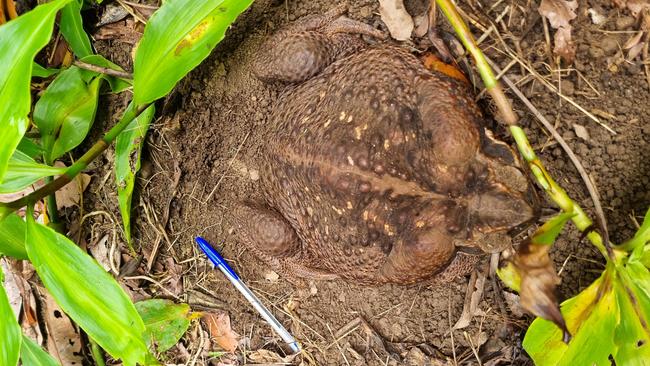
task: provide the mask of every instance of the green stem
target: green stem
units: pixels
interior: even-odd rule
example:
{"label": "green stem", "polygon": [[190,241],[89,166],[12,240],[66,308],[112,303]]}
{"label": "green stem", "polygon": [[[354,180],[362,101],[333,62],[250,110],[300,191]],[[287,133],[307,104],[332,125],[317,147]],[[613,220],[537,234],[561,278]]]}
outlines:
{"label": "green stem", "polygon": [[110,145],[112,142],[132,120],[139,116],[149,105],[149,103],[142,105],[135,105],[132,101],[125,111],[120,121],[107,132],[102,139],[98,141],[81,157],[60,176],[56,179],[28,195],[16,200],[6,203],[0,204],[0,213],[3,217],[12,212],[25,206],[33,204],[52,194],[70,182]]}
{"label": "green stem", "polygon": [[[463,44],[474,60],[486,88],[495,101],[499,110],[506,122],[522,156],[529,166],[533,175],[538,183],[555,203],[565,212],[573,213],[572,221],[581,232],[588,230],[592,227],[593,223],[580,206],[569,197],[565,190],[558,185],[547,172],[542,163],[537,157],[522,128],[517,125],[517,118],[483,54],[476,44],[473,37],[464,21],[450,0],[435,0],[451,24]],[[604,245],[601,235],[593,230],[586,234],[591,243],[607,258],[615,258],[611,248]]]}
{"label": "green stem", "polygon": [[90,345],[91,343],[91,348],[92,356],[97,366],[106,366],[105,362],[104,355],[101,348],[93,339],[89,337]]}

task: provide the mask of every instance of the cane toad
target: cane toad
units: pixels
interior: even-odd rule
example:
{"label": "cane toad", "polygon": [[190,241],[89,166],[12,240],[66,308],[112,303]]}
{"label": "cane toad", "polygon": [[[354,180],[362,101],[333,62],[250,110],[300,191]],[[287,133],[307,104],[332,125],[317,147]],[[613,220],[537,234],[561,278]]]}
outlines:
{"label": "cane toad", "polygon": [[275,34],[262,47],[254,63],[254,73],[261,81],[288,83],[268,119],[272,131],[261,158],[261,180],[265,203],[245,203],[236,211],[237,223],[244,243],[269,264],[285,273],[319,279],[342,278],[364,283],[411,283],[437,275],[445,277],[466,273],[474,263],[477,253],[498,251],[509,241],[506,231],[531,219],[534,211],[529,196],[529,183],[517,166],[516,156],[506,144],[495,140],[483,126],[481,114],[465,83],[440,73],[429,72],[417,58],[404,48],[386,43],[370,46],[360,36],[364,35],[380,39],[382,34],[368,25],[345,18],[339,8],[324,15],[304,18]]}

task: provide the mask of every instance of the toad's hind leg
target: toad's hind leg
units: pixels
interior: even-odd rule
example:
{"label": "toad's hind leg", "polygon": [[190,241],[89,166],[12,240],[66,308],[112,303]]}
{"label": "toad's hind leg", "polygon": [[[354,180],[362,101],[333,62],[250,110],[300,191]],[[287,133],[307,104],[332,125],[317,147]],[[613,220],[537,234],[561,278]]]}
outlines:
{"label": "toad's hind leg", "polygon": [[378,30],[366,24],[345,17],[341,8],[337,6],[334,10],[322,15],[306,17],[284,28],[271,37],[262,46],[255,56],[253,66],[254,73],[261,80],[267,82],[276,82],[295,83],[304,81],[317,74],[333,62],[349,55],[367,46],[357,35],[366,35],[380,39],[385,36]]}
{"label": "toad's hind leg", "polygon": [[245,203],[235,211],[235,225],[239,228],[238,232],[244,244],[257,256],[263,261],[267,263],[275,270],[289,277],[300,277],[321,280],[336,279],[337,275],[317,269],[311,268],[304,264],[304,259],[301,253],[301,241],[294,229],[282,215],[269,207],[255,204]]}

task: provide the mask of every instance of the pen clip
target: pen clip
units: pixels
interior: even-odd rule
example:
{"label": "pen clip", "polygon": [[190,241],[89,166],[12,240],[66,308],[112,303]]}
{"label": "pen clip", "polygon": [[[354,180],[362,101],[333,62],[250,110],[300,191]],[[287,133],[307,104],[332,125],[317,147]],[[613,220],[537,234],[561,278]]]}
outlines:
{"label": "pen clip", "polygon": [[232,268],[229,266],[225,260],[206,240],[199,236],[198,235],[195,239],[199,246],[202,250],[207,256],[215,265],[215,266],[220,267],[224,269],[233,276],[235,280],[239,280],[239,278]]}

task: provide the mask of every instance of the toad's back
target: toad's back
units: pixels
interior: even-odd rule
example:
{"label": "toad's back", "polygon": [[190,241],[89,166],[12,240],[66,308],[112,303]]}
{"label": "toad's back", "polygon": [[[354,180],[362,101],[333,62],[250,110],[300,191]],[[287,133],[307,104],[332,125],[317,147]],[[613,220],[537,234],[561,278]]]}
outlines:
{"label": "toad's back", "polygon": [[[321,278],[343,277],[366,283],[410,283],[428,277],[452,264],[449,269],[453,274],[467,271],[467,262],[458,261],[457,246],[474,248],[483,232],[502,231],[530,218],[533,212],[523,196],[528,186],[508,148],[497,142],[491,143],[491,151],[505,151],[506,162],[483,154],[486,139],[480,124],[480,114],[464,83],[442,74],[429,72],[411,53],[397,46],[385,44],[368,47],[354,32],[376,36],[374,29],[331,12],[321,17],[307,18],[272,37],[262,49],[254,70],[261,80],[293,82],[277,101],[268,120],[270,133],[265,152],[260,156],[265,203],[246,203],[235,214],[245,243],[263,259],[285,273]],[[515,185],[499,180],[505,176],[516,177]]]}

